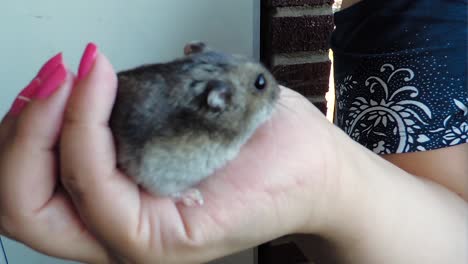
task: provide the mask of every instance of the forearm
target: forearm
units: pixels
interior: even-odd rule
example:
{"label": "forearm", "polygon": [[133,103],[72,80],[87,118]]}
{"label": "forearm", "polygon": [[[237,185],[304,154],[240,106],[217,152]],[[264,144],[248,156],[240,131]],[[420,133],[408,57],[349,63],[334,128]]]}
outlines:
{"label": "forearm", "polygon": [[335,242],[346,263],[467,263],[468,233],[468,207],[465,201],[443,187],[429,181],[414,177],[353,142],[341,132],[337,131],[336,139],[337,144],[337,158],[336,171],[339,175],[336,206],[333,210],[335,215],[329,218],[336,220],[328,223],[328,227],[323,234]]}
{"label": "forearm", "polygon": [[468,143],[460,145],[442,148],[434,150],[408,153],[384,155],[382,157],[408,172],[416,176],[423,177],[440,184],[460,196],[466,201],[468,201]]}

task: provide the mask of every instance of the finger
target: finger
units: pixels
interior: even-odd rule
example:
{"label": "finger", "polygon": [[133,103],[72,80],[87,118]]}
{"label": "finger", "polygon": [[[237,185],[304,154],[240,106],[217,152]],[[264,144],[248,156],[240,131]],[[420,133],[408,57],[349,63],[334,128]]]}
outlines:
{"label": "finger", "polygon": [[[0,207],[3,214],[14,220],[28,218],[33,218],[34,214],[48,203],[53,195],[56,186],[55,169],[55,158],[52,150],[57,138],[56,134],[60,127],[65,104],[72,85],[72,76],[68,74],[62,63],[55,71],[55,75],[44,80],[45,85],[37,88],[34,94],[31,94],[32,101],[27,104],[18,117],[10,116],[11,127],[9,135],[1,150],[0,169]],[[44,98],[43,88],[51,94],[49,98],[38,99],[40,90]]]}
{"label": "finger", "polygon": [[[128,229],[137,226],[139,197],[137,186],[126,177],[117,172],[116,165],[114,144],[111,132],[107,125],[112,109],[116,94],[117,86],[116,75],[109,61],[101,54],[97,53],[88,74],[82,74],[79,82],[73,91],[68,104],[60,142],[62,181],[70,194],[83,220],[88,226],[100,239],[108,241],[128,241]],[[86,50],[80,68],[88,64],[85,57],[94,58],[86,54],[97,49],[91,45]],[[80,72],[87,72],[80,69]]]}
{"label": "finger", "polygon": [[15,217],[10,218],[14,223],[8,225],[8,221],[1,221],[3,226],[6,222],[6,229],[13,227],[17,229],[3,234],[6,236],[23,243],[35,250],[51,256],[88,263],[110,263],[106,250],[94,236],[88,230],[80,219],[73,206],[66,192],[59,189],[45,207],[38,211],[33,216]]}
{"label": "finger", "polygon": [[105,263],[106,255],[104,250],[86,230],[73,208],[72,203],[63,192],[56,192],[57,185],[56,172],[56,155],[55,148],[63,118],[65,106],[72,88],[74,80],[73,74],[68,71],[63,63],[60,53],[45,64],[31,83],[20,94],[26,104],[18,104],[18,98],[13,104],[12,109],[5,118],[2,126],[5,130],[5,145],[1,148],[0,171],[0,205],[0,223],[7,235],[24,242],[29,246],[44,253],[55,256],[91,262]]}
{"label": "finger", "polygon": [[11,121],[13,125],[8,140],[2,149],[4,155],[0,161],[3,175],[14,175],[14,177],[0,177],[2,197],[13,197],[17,199],[8,205],[15,206],[12,210],[32,212],[44,206],[53,194],[56,182],[54,175],[56,165],[54,154],[52,150],[57,140],[57,136],[61,125],[65,105],[72,86],[73,80],[72,74],[68,73],[64,65],[60,64],[41,84],[33,95],[31,100],[16,119]]}
{"label": "finger", "polygon": [[2,214],[1,223],[12,237],[25,242],[31,247],[42,252],[56,256],[88,261],[105,260],[106,256],[105,252],[93,237],[85,229],[74,211],[71,201],[63,194],[55,193],[57,184],[56,173],[57,164],[54,149],[63,119],[64,109],[73,85],[74,78],[73,74],[67,71],[64,64],[56,59],[62,56],[54,58],[43,67],[32,83],[38,83],[37,87],[28,86],[21,94],[24,98],[30,98],[26,105],[13,104],[13,108],[4,120],[9,128],[10,133],[6,133],[7,140],[2,151],[2,157],[0,161],[1,175],[12,175],[0,177],[0,206]]}
{"label": "finger", "polygon": [[63,58],[62,53],[59,53],[53,57],[46,62],[41,68],[36,76],[31,82],[31,83],[24,88],[20,93],[14,102],[9,113],[9,114],[13,116],[17,116],[26,105],[32,98],[36,93],[39,87],[41,82],[45,81],[55,70],[59,65],[63,64]]}
{"label": "finger", "polygon": [[16,118],[31,100],[36,91],[40,87],[41,81],[44,81],[54,70],[57,66],[63,63],[63,58],[62,53],[58,53],[46,62],[41,68],[33,79],[18,95],[13,102],[9,112],[5,116],[0,124],[0,143],[4,141],[7,135],[11,129],[13,125]]}

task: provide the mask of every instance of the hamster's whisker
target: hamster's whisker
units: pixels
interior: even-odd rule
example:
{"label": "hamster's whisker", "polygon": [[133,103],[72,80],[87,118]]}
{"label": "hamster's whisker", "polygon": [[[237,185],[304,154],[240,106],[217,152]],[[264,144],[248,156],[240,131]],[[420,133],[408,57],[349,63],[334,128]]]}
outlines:
{"label": "hamster's whisker", "polygon": [[288,98],[298,98],[298,95],[294,94],[289,94],[291,95],[281,95],[281,97]]}
{"label": "hamster's whisker", "polygon": [[291,112],[296,113],[296,111],[290,107],[286,105],[279,101],[277,103],[279,106],[284,108]]}
{"label": "hamster's whisker", "polygon": [[[273,147],[272,151],[274,156],[281,155],[281,151],[279,151],[278,146],[277,144],[273,143]],[[269,123],[268,126],[269,131],[272,131],[274,134],[275,127],[273,126],[275,126],[274,122],[271,121],[273,120],[269,120],[268,123]]]}
{"label": "hamster's whisker", "polygon": [[273,127],[273,123],[270,119],[269,121],[268,119],[267,124],[269,131],[272,131]]}

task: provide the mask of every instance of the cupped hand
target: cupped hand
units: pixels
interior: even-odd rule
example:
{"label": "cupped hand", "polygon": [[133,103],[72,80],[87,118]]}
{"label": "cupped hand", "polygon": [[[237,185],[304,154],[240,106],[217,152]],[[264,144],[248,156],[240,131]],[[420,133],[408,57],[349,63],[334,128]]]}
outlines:
{"label": "cupped hand", "polygon": [[87,227],[105,247],[117,261],[132,263],[201,263],[251,247],[283,235],[298,232],[320,231],[325,224],[334,191],[334,180],[331,176],[331,126],[321,113],[304,98],[291,90],[282,87],[281,98],[273,117],[258,129],[254,135],[242,149],[238,157],[198,186],[205,199],[205,204],[201,206],[187,207],[169,199],[150,196],[116,168],[116,154],[112,135],[108,123],[117,90],[116,75],[105,55],[98,53],[89,73],[78,82],[71,95],[66,109],[60,143],[61,178],[72,199],[81,218]]}
{"label": "cupped hand", "polygon": [[74,77],[72,73],[68,71],[62,59],[62,55],[58,54],[47,62],[32,81],[19,95],[15,100],[10,111],[4,118],[0,124],[0,234],[19,241],[39,251],[49,255],[87,262],[104,263],[107,259],[106,252],[87,230],[79,218],[69,197],[60,185],[58,178],[58,170],[59,166],[57,144],[67,100],[72,89]]}

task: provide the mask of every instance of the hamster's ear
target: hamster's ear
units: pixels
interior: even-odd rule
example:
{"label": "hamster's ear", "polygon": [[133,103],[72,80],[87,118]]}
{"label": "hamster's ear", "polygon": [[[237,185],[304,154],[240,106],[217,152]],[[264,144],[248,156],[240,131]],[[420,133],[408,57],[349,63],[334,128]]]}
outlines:
{"label": "hamster's ear", "polygon": [[205,43],[201,41],[194,41],[187,43],[184,48],[184,55],[189,55],[202,52],[206,50],[207,47]]}
{"label": "hamster's ear", "polygon": [[230,85],[224,82],[216,80],[213,80],[207,83],[207,97],[206,101],[208,106],[215,111],[221,111],[225,109],[230,103],[232,98],[232,90]]}

